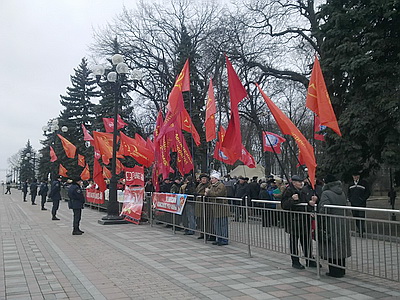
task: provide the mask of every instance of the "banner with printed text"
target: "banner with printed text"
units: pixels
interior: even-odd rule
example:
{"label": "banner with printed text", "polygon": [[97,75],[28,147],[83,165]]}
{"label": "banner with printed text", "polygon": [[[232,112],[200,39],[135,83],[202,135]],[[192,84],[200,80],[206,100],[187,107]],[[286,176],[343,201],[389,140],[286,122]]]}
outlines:
{"label": "banner with printed text", "polygon": [[181,215],[185,204],[186,203],[187,195],[185,194],[162,193],[161,193],[153,193],[152,199],[154,208],[159,210],[176,214]]}
{"label": "banner with printed text", "polygon": [[145,167],[136,165],[134,168],[125,168],[125,184],[128,185],[135,185],[144,186],[144,168]]}
{"label": "banner with printed text", "polygon": [[140,187],[126,186],[124,192],[124,201],[121,213],[120,215],[124,217],[128,221],[133,223],[138,224],[141,218],[144,196],[144,187]]}
{"label": "banner with printed text", "polygon": [[86,198],[87,202],[97,204],[104,204],[104,201],[103,192],[94,188],[88,188],[90,189],[86,189]]}

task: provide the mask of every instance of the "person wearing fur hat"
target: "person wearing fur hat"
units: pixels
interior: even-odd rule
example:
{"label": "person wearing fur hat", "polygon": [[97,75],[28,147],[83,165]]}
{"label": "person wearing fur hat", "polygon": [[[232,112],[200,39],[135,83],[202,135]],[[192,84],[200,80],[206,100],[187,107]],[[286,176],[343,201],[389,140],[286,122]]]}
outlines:
{"label": "person wearing fur hat", "polygon": [[[291,183],[285,190],[282,196],[281,203],[282,209],[291,211],[284,215],[284,220],[285,230],[288,234],[289,232],[292,267],[298,269],[304,269],[305,267],[300,263],[298,250],[299,242],[300,242],[304,255],[306,258],[306,265],[309,267],[317,267],[316,262],[312,260],[311,218],[311,214],[306,214],[303,212],[312,212],[317,200],[317,196],[313,196],[308,200],[307,194],[303,189],[304,183],[303,178],[297,175],[293,175],[291,178]],[[307,205],[298,205],[303,203]]]}
{"label": "person wearing fur hat", "polygon": [[345,259],[351,255],[350,238],[350,227],[345,218],[340,217],[345,215],[343,209],[337,208],[326,208],[326,205],[346,206],[346,202],[347,200],[342,188],[342,184],[333,174],[328,174],[324,179],[325,184],[323,188],[322,194],[318,204],[318,212],[326,215],[322,215],[318,221],[319,234],[318,239],[318,244],[321,257],[329,261],[329,272],[325,275],[338,278],[345,276]]}
{"label": "person wearing fur hat", "polygon": [[68,190],[68,194],[69,198],[68,207],[73,210],[73,230],[72,235],[82,235],[84,232],[78,227],[80,226],[81,216],[82,210],[84,206],[85,200],[82,189],[81,188],[83,182],[81,178],[77,177],[72,179],[72,182]]}
{"label": "person wearing fur hat", "polygon": [[212,208],[215,232],[217,237],[216,241],[211,244],[221,246],[228,245],[228,219],[230,212],[227,199],[219,199],[216,197],[226,197],[227,193],[225,185],[220,181],[221,177],[220,173],[216,171],[210,172],[210,180],[211,184],[210,187],[205,189],[205,195],[213,198],[209,198],[209,201],[220,205],[213,205]]}

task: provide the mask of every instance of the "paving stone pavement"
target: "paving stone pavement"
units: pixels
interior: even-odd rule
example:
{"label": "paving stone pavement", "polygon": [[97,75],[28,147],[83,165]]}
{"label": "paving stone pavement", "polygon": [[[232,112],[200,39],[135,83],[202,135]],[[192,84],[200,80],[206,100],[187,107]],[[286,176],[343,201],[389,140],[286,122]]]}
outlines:
{"label": "paving stone pavement", "polygon": [[[50,211],[40,211],[40,205],[33,206],[28,202],[23,202],[20,192],[13,189],[11,195],[0,195],[0,227],[1,233],[0,258],[0,299],[15,300],[38,299],[113,299],[117,300],[134,299],[307,299],[400,299],[400,283],[351,272],[341,279],[330,278],[323,275],[318,280],[315,269],[297,270],[291,268],[290,259],[287,255],[252,248],[252,258],[247,255],[246,247],[238,244],[220,247],[207,244],[193,236],[185,236],[180,232],[173,234],[171,230],[160,226],[126,224],[120,225],[101,225],[96,223],[105,213],[87,208],[83,210],[81,228],[85,233],[81,236],[72,236],[72,215],[65,202],[61,203],[59,213],[60,221],[52,221]],[[49,210],[52,204],[47,202],[46,206]],[[327,271],[324,266],[321,275]]]}

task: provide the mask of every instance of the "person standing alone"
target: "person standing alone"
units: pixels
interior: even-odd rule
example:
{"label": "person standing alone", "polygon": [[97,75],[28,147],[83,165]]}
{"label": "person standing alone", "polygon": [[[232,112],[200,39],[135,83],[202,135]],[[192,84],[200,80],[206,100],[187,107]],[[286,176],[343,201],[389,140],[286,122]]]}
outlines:
{"label": "person standing alone", "polygon": [[30,187],[31,201],[32,205],[36,205],[35,201],[37,194],[38,185],[37,183],[37,179],[33,179],[32,184],[31,182]]}
{"label": "person standing alone", "polygon": [[[367,200],[371,194],[367,180],[360,179],[360,172],[357,171],[352,173],[353,181],[349,186],[348,191],[348,199],[350,202],[352,207],[367,207]],[[356,222],[357,232],[361,237],[365,232],[365,220],[363,220],[365,217],[365,211],[359,210],[352,210],[352,213],[355,218],[357,218]]]}
{"label": "person standing alone", "polygon": [[56,216],[59,205],[61,198],[61,183],[62,177],[58,175],[57,179],[52,182],[51,189],[49,194],[49,198],[51,198],[53,203],[52,210],[52,220],[61,220]]}
{"label": "person standing alone", "polygon": [[43,179],[40,186],[39,190],[39,194],[41,197],[41,210],[47,210],[44,206],[46,202],[46,200],[47,194],[49,189],[48,188],[47,179]]}
{"label": "person standing alone", "polygon": [[81,230],[80,231],[79,225],[80,227],[81,216],[82,210],[84,206],[85,200],[82,189],[81,188],[83,181],[78,177],[79,178],[76,178],[72,179],[72,183],[68,190],[69,201],[68,204],[69,208],[73,210],[73,230],[72,235],[81,235],[85,232]]}

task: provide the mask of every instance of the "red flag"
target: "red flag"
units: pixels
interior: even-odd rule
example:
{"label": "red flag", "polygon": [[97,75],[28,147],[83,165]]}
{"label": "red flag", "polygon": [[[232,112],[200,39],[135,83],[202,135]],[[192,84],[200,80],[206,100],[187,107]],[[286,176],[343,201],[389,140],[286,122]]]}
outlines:
{"label": "red flag", "polygon": [[234,160],[240,159],[241,155],[242,145],[242,140],[240,128],[240,121],[238,109],[238,105],[241,100],[247,97],[247,93],[227,56],[226,55],[226,59],[228,78],[228,85],[231,104],[231,111],[230,118],[228,126],[224,140],[222,143],[222,147],[229,150],[232,156],[231,159]]}
{"label": "red flag", "polygon": [[116,159],[116,173],[117,175],[121,173],[124,169],[124,167],[120,160],[118,159]]}
{"label": "red flag", "polygon": [[146,147],[154,153],[155,151],[155,146],[153,142],[154,141],[150,141],[152,140],[148,137],[146,141]]}
{"label": "red flag", "polygon": [[174,172],[170,166],[170,162],[169,147],[167,141],[167,139],[165,135],[159,139],[158,138],[160,134],[160,130],[163,123],[163,119],[161,111],[160,111],[157,118],[155,127],[153,135],[154,135],[155,160],[155,164],[153,166],[154,169],[157,169],[154,176],[162,175],[164,179],[168,177],[170,172]]}
{"label": "red flag", "polygon": [[103,175],[102,168],[99,162],[95,157],[94,159],[93,174],[93,178],[94,182],[98,185],[100,191],[103,192],[107,189],[106,183],[105,183]]}
{"label": "red flag", "polygon": [[231,160],[229,154],[226,153],[228,152],[225,148],[221,147],[221,142],[217,141],[215,147],[213,157],[214,158],[227,164],[232,165],[237,161],[235,160]]}
{"label": "red flag", "polygon": [[314,64],[310,79],[306,101],[306,107],[307,107],[320,117],[321,124],[330,128],[334,131],[341,137],[341,134],[335,114],[333,109],[331,103],[324,79],[318,58],[316,56],[315,59]]}
{"label": "red flag", "polygon": [[54,162],[58,159],[53,148],[52,147],[51,145],[50,148],[50,162]]}
{"label": "red flag", "polygon": [[[185,64],[177,78],[174,85],[168,98],[168,102],[167,109],[168,111],[163,124],[161,126],[158,139],[161,139],[165,135],[171,124],[175,123],[178,117],[184,109],[184,104],[182,92],[190,90],[190,80],[189,63],[188,59]],[[185,116],[180,117],[184,120]]]}
{"label": "red flag", "polygon": [[59,134],[56,135],[60,138],[60,139],[62,143],[63,147],[67,157],[70,158],[74,158],[76,153],[76,147],[69,141],[65,138],[63,137]]}
{"label": "red flag", "polygon": [[191,119],[186,109],[184,107],[179,117],[178,118],[180,122],[180,127],[181,129],[191,133],[193,137],[193,139],[196,145],[199,146],[200,144],[200,137],[194,125],[193,124]]}
{"label": "red flag", "polygon": [[84,167],[85,167],[85,157],[82,155],[78,154],[78,165]]}
{"label": "red flag", "polygon": [[68,172],[66,168],[61,164],[59,166],[59,170],[58,174],[64,177],[68,177],[67,172]]}
{"label": "red flag", "polygon": [[315,115],[314,118],[314,139],[316,140],[325,141],[325,139],[324,135],[325,134],[319,133],[327,127],[321,124],[319,117]]}
{"label": "red flag", "polygon": [[94,144],[95,149],[99,151],[101,155],[103,162],[108,165],[112,157],[113,149],[113,134],[109,133],[106,133],[94,131],[93,130]]}
{"label": "red flag", "polygon": [[185,139],[181,131],[182,130],[176,130],[175,135],[174,145],[175,149],[173,150],[177,152],[177,166],[178,170],[183,176],[193,170],[193,161],[188,147]]}
{"label": "red flag", "polygon": [[265,153],[265,151],[274,152],[280,155],[281,151],[281,143],[285,142],[287,140],[286,139],[278,135],[271,132],[265,132],[267,131],[263,132],[263,149]]}
{"label": "red flag", "polygon": [[206,105],[205,129],[206,135],[206,141],[208,142],[214,140],[216,137],[216,127],[215,123],[216,105],[212,81],[210,78],[210,81],[208,91],[208,97]]}
{"label": "red flag", "polygon": [[292,122],[272,101],[262,90],[257,84],[256,84],[265,101],[276,121],[282,133],[293,136],[293,137],[297,144],[303,160],[308,169],[308,172],[311,184],[314,186],[316,166],[317,166],[315,159],[313,148],[311,145],[299,130]]}
{"label": "red flag", "polygon": [[102,169],[103,177],[107,179],[111,179],[112,176],[111,171],[106,167],[104,165]]}
{"label": "red flag", "polygon": [[90,178],[90,173],[88,164],[86,164],[85,168],[83,170],[80,175],[80,178],[83,180],[89,180]]}
{"label": "red flag", "polygon": [[244,164],[250,168],[254,168],[256,167],[256,163],[252,155],[248,152],[246,148],[242,145],[242,155],[240,159]]}
{"label": "red flag", "polygon": [[84,141],[90,141],[90,142],[94,140],[92,136],[90,135],[88,131],[84,125],[85,124],[81,124],[84,137]]}
{"label": "red flag", "polygon": [[120,136],[121,142],[120,149],[120,153],[125,156],[130,156],[134,158],[138,163],[143,165],[149,168],[154,160],[154,154],[148,149],[135,139],[131,138],[127,136],[123,133],[121,131]]}
{"label": "red flag", "polygon": [[[110,133],[114,131],[114,118],[103,118],[103,122],[105,129],[107,133]],[[117,115],[117,129],[121,129],[128,125],[128,124],[124,122],[120,116],[121,115]]]}

